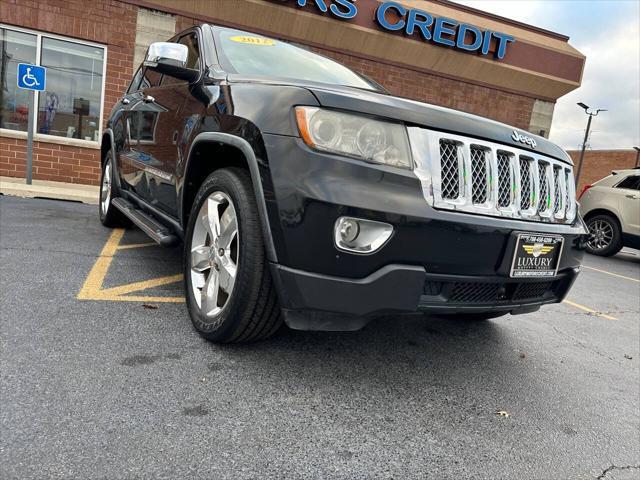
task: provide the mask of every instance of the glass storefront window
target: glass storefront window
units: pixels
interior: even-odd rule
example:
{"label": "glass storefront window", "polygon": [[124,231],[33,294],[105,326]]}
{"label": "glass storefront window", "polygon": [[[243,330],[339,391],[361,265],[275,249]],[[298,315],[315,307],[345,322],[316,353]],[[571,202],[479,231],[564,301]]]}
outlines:
{"label": "glass storefront window", "polygon": [[43,38],[42,42],[41,65],[47,67],[47,76],[46,91],[39,94],[38,133],[88,140],[98,141],[101,104],[104,49],[51,38]]}
{"label": "glass storefront window", "polygon": [[27,132],[29,96],[28,91],[17,88],[17,64],[22,63],[36,63],[37,35],[0,28],[0,128]]}
{"label": "glass storefront window", "polygon": [[[0,75],[2,86],[0,93],[0,128],[27,131],[29,91],[16,88],[17,63],[33,63],[47,67],[46,90],[36,94],[37,109],[36,130],[38,134],[93,141],[99,141],[102,108],[103,76],[105,61],[105,48],[69,39],[55,38],[44,33],[15,31],[8,27],[0,27],[0,52],[2,60]],[[35,58],[39,46],[40,58]]]}

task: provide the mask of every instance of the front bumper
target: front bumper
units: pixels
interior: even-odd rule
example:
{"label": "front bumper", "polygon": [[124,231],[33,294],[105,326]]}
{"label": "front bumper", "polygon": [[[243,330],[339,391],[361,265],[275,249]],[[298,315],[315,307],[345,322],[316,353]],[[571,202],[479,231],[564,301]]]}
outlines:
{"label": "front bumper", "polygon": [[[412,172],[375,165],[311,151],[298,138],[264,135],[274,193],[270,219],[278,260],[272,269],[287,322],[292,326],[302,328],[345,329],[363,322],[359,319],[391,313],[426,311],[430,313],[468,313],[493,311],[521,313],[537,309],[540,305],[561,301],[574,281],[582,258],[584,227],[579,219],[572,225],[541,223],[437,210],[426,204],[419,179]],[[548,279],[513,279],[508,276],[517,238],[519,232],[549,233],[564,236],[564,244],[557,275]],[[337,250],[334,244],[333,231],[336,219],[344,215],[390,223],[395,232],[382,249],[372,255],[356,255]]]}
{"label": "front bumper", "polygon": [[307,330],[356,330],[365,325],[371,318],[382,315],[421,312],[432,314],[459,314],[495,312],[517,314],[528,313],[538,310],[541,305],[562,302],[577,277],[579,269],[574,267],[561,272],[552,278],[512,279],[499,276],[470,276],[430,274],[422,267],[406,265],[389,265],[362,279],[352,279],[328,276],[272,265],[272,273],[278,288],[286,322],[293,328]]}

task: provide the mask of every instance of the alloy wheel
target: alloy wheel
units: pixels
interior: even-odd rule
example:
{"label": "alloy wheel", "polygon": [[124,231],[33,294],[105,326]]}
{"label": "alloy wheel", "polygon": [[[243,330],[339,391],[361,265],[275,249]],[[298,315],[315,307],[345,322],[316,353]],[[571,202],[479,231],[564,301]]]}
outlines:
{"label": "alloy wheel", "polygon": [[219,314],[229,302],[234,286],[236,278],[239,254],[239,238],[237,214],[231,198],[225,193],[217,191],[207,197],[199,210],[192,236],[190,250],[190,265],[191,287],[194,299],[203,314],[208,317],[213,317]]}
{"label": "alloy wheel", "polygon": [[607,221],[598,219],[589,224],[589,231],[590,237],[588,243],[589,248],[595,251],[603,250],[611,244],[614,234],[613,226]]}

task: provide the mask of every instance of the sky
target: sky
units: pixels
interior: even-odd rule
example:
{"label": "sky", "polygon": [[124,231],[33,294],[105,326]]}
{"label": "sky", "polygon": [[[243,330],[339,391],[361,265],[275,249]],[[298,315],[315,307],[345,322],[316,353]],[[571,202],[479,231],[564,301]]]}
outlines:
{"label": "sky", "polygon": [[582,102],[592,107],[608,109],[593,119],[588,148],[597,149],[629,149],[640,144],[640,0],[453,0],[462,4],[569,36],[569,43],[587,57],[581,87],[560,98],[556,104],[550,139],[566,149],[577,149],[581,147],[587,120],[584,110],[577,106],[576,102]]}

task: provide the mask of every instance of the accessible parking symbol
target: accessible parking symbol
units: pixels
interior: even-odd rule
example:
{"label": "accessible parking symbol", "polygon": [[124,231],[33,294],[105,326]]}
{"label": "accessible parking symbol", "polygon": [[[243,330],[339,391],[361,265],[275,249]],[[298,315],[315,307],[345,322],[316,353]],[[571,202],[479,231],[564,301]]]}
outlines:
{"label": "accessible parking symbol", "polygon": [[17,77],[17,86],[22,89],[41,91],[45,91],[46,81],[46,68],[44,67],[28,64],[22,63],[18,64]]}

